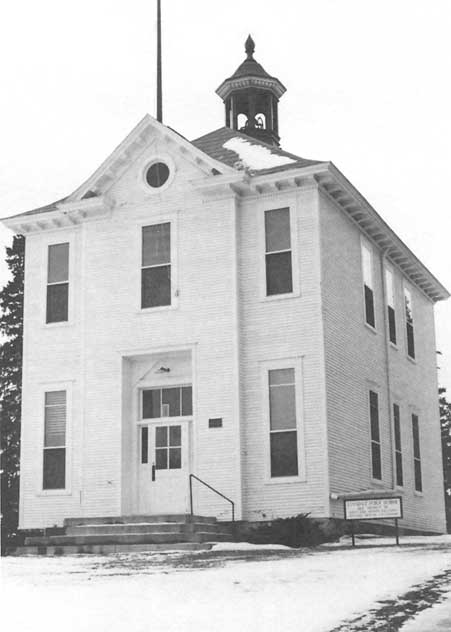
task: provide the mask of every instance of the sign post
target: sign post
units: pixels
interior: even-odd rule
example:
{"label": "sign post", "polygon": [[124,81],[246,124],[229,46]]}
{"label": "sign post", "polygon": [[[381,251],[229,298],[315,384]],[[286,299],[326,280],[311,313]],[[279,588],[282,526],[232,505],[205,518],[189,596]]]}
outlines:
{"label": "sign post", "polygon": [[345,520],[350,521],[351,527],[352,546],[355,546],[354,521],[388,519],[395,519],[395,530],[396,544],[399,545],[399,536],[398,519],[403,517],[402,506],[402,497],[369,497],[365,498],[344,499],[344,512]]}

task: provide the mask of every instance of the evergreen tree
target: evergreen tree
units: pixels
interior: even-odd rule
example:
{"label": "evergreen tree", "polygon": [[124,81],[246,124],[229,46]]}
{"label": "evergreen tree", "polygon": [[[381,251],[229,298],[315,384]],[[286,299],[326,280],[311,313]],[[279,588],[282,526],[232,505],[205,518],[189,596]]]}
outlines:
{"label": "evergreen tree", "polygon": [[22,351],[23,331],[23,295],[25,238],[21,236],[14,236],[12,247],[6,248],[6,260],[12,276],[0,293],[0,374],[0,438],[1,506],[2,521],[1,532],[2,555],[9,541],[17,535],[19,491],[20,422],[21,412]]}
{"label": "evergreen tree", "polygon": [[446,398],[446,389],[442,387],[439,390],[439,397],[440,417],[441,429],[442,447],[443,463],[446,511],[448,532],[451,532],[451,403],[448,402]]}

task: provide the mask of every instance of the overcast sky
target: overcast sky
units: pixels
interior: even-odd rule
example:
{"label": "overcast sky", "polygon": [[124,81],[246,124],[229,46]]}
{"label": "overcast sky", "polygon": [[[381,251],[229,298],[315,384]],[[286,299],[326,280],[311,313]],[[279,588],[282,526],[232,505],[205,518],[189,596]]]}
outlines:
{"label": "overcast sky", "polygon": [[[278,76],[288,89],[280,104],[280,131],[283,148],[307,158],[332,160],[441,282],[451,289],[450,224],[449,190],[451,159],[451,67],[450,58],[451,2],[447,0],[290,0],[266,1],[162,0],[164,51],[164,121],[191,140],[223,125],[223,106],[214,89],[244,60],[244,41],[250,32],[256,41],[256,58],[270,74]],[[1,84],[0,123],[0,217],[31,209],[67,195],[86,179],[145,114],[155,112],[155,0],[17,0],[3,4],[0,31]],[[451,391],[451,300],[437,306],[437,348],[441,351],[439,381]],[[9,244],[12,233],[1,227],[0,243]],[[4,264],[0,269],[0,285],[4,284],[7,274]]]}

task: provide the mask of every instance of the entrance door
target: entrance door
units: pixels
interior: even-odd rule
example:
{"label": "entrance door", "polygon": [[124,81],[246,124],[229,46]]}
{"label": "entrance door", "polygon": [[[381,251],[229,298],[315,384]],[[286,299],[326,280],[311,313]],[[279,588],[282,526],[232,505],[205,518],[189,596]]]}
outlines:
{"label": "entrance door", "polygon": [[139,475],[139,512],[143,514],[180,513],[185,513],[189,510],[188,501],[189,451],[189,421],[166,421],[149,423],[140,426]]}

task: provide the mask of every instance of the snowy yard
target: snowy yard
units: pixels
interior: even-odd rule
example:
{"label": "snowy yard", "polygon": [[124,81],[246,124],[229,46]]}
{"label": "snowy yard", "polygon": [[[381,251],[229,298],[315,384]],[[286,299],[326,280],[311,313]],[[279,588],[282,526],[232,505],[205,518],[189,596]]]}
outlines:
{"label": "snowy yard", "polygon": [[288,632],[328,632],[342,623],[367,611],[379,601],[394,598],[451,567],[451,538],[431,539],[427,542],[399,548],[383,546],[376,548],[302,550],[259,548],[244,545],[220,546],[211,552],[163,555],[146,553],[118,554],[102,557],[38,558],[2,558],[2,587],[2,626],[26,632],[42,628],[49,632],[64,630],[82,632],[94,630],[114,632],[205,631]]}

